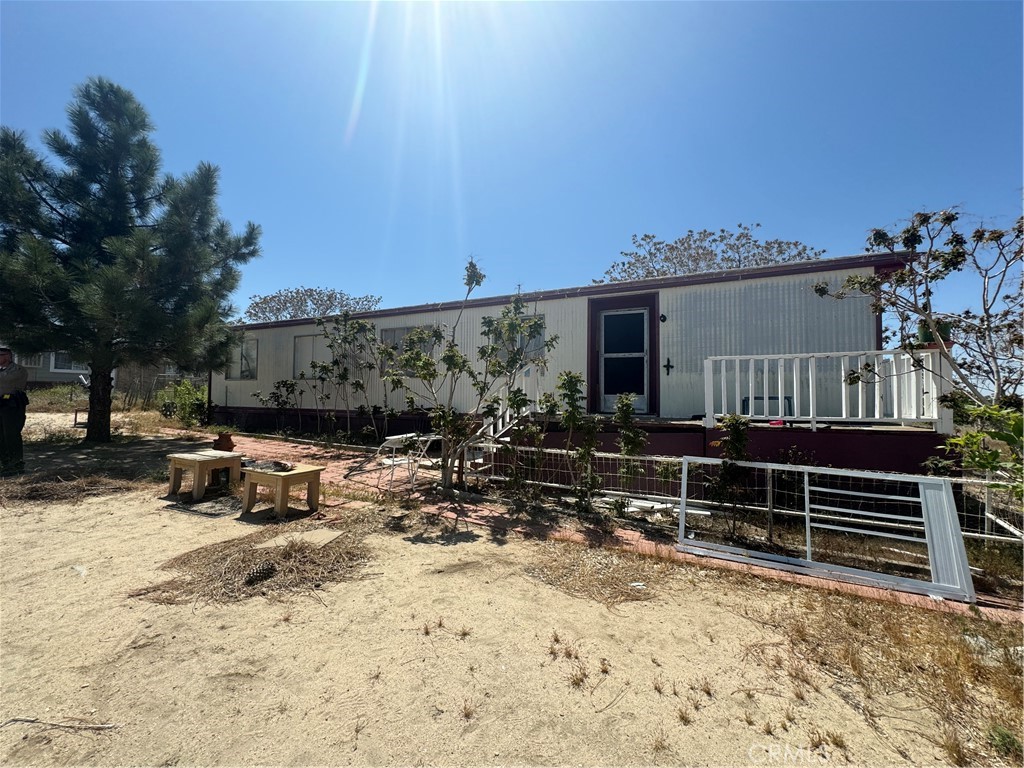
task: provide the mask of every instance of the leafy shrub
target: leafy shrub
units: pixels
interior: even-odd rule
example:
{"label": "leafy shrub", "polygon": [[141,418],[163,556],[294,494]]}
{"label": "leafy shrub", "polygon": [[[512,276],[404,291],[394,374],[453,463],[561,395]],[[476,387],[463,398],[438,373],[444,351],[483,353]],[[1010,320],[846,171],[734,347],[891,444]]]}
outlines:
{"label": "leafy shrub", "polygon": [[199,425],[205,426],[208,422],[207,401],[207,388],[203,386],[197,387],[188,380],[183,380],[175,384],[170,384],[155,394],[154,401],[161,416],[165,419],[177,419],[181,426],[189,428]]}

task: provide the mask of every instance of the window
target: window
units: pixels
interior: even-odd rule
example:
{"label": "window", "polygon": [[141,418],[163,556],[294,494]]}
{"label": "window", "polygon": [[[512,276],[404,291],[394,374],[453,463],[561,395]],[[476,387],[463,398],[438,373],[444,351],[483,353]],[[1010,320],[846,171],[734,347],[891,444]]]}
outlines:
{"label": "window", "polygon": [[51,371],[55,372],[90,373],[90,368],[88,364],[73,361],[70,353],[61,351],[52,353]]}
{"label": "window", "polygon": [[256,339],[246,337],[234,351],[226,376],[227,379],[244,380],[255,380],[257,376],[257,359],[258,343]]}
{"label": "window", "polygon": [[174,377],[180,375],[180,371],[177,365],[168,361],[163,364],[163,376]]}
{"label": "window", "polygon": [[314,349],[315,342],[318,337],[314,335],[301,335],[294,337],[293,350],[293,379],[298,379],[300,372],[306,372],[307,376],[312,373],[312,369],[311,362],[316,360]]}
{"label": "window", "polygon": [[[427,325],[422,326],[415,326],[381,329],[381,340],[383,344],[391,346],[399,356],[405,352],[404,341],[409,334],[416,330],[421,330],[432,331],[435,326]],[[430,355],[433,348],[433,341],[430,339],[423,342],[419,348],[425,354]],[[415,373],[410,370],[402,370],[403,375],[411,376]]]}
{"label": "window", "polygon": [[33,355],[28,355],[16,354],[15,357],[16,362],[26,368],[37,368],[43,365],[41,352]]}
{"label": "window", "polygon": [[[545,346],[546,338],[546,327],[541,330],[541,333],[532,339],[527,338],[527,336],[520,334],[516,347],[524,352],[523,360],[525,364],[529,364],[533,361],[546,355],[546,350]],[[501,360],[506,361],[508,352],[508,349],[499,349],[498,355]],[[544,314],[530,315],[528,319],[539,318],[542,323],[544,322]]]}

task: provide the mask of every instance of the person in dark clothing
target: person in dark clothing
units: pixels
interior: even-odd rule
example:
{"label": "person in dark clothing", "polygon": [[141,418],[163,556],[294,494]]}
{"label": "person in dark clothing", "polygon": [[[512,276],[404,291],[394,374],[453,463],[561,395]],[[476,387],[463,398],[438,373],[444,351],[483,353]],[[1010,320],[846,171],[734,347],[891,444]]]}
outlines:
{"label": "person in dark clothing", "polygon": [[25,423],[28,400],[25,390],[27,386],[28,374],[27,370],[13,361],[12,351],[5,347],[0,347],[0,477],[9,477],[23,474],[25,470],[23,448],[22,433]]}

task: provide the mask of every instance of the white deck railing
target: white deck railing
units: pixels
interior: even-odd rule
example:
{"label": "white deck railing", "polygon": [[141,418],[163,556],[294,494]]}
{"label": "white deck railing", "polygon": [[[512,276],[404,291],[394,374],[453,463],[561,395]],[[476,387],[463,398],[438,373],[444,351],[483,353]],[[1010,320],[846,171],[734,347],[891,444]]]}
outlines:
{"label": "white deck railing", "polygon": [[846,422],[863,425],[875,424],[930,425],[937,431],[948,434],[952,428],[951,420],[938,403],[945,381],[940,374],[941,361],[936,350],[920,350],[911,354],[903,350],[781,355],[723,356],[706,358],[704,363],[705,425],[712,428],[716,419],[728,414],[744,415],[755,421],[807,422],[814,426],[819,422]]}

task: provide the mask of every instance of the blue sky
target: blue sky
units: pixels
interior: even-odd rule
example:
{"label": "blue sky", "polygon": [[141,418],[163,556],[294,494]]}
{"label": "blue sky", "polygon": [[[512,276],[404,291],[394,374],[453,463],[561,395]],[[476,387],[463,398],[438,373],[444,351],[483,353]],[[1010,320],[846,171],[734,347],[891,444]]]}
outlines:
{"label": "blue sky", "polygon": [[250,295],[306,284],[383,295],[383,307],[459,298],[464,260],[473,254],[488,277],[478,295],[583,285],[600,276],[637,233],[673,239],[688,230],[761,222],[761,237],[800,240],[836,256],[862,252],[868,228],[895,223],[916,210],[958,205],[994,224],[1008,225],[1020,214],[1022,186],[1022,2],[833,2],[489,3],[11,2],[0,2],[0,121],[38,140],[43,128],[66,128],[64,110],[77,83],[100,74],[132,90],[153,117],[167,172],[181,173],[206,160],[222,168],[221,210],[238,229],[249,219],[263,226],[263,257],[247,266],[235,303],[243,309]]}

